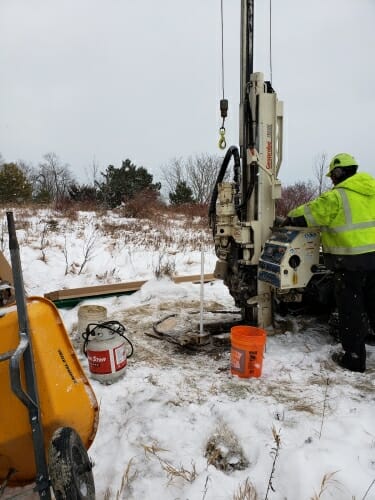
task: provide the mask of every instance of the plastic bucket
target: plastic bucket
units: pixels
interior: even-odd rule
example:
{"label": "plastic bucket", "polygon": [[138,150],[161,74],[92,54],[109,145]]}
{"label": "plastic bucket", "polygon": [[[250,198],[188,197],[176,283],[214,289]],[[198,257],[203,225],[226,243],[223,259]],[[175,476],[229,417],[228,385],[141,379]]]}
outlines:
{"label": "plastic bucket", "polygon": [[107,311],[106,307],[97,305],[86,305],[79,307],[78,314],[78,327],[77,327],[79,336],[86,331],[87,325],[91,323],[101,323],[107,321]]}
{"label": "plastic bucket", "polygon": [[231,327],[231,373],[241,378],[260,377],[262,372],[263,356],[266,340],[266,334],[265,330],[251,326],[244,326],[243,325]]}

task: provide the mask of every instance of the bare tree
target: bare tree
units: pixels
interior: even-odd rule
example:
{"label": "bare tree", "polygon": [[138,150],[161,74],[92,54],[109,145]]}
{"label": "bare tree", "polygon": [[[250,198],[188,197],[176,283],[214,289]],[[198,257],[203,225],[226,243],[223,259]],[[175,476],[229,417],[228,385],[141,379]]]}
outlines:
{"label": "bare tree", "polygon": [[172,159],[167,165],[163,166],[161,170],[163,180],[168,187],[169,192],[175,192],[178,184],[185,183],[192,191],[193,197],[196,203],[208,204],[222,161],[221,157],[209,155],[204,153],[188,157],[187,159],[177,158]]}
{"label": "bare tree", "polygon": [[35,170],[32,164],[27,162],[27,161],[22,160],[18,160],[17,163],[17,165],[20,169],[25,175],[30,182],[32,178],[35,173]]}
{"label": "bare tree", "polygon": [[181,157],[171,159],[167,164],[161,167],[161,176],[163,181],[167,187],[169,192],[175,192],[177,185],[183,182],[187,183],[187,177],[185,165],[185,161]]}
{"label": "bare tree", "polygon": [[100,171],[100,167],[99,164],[95,158],[92,161],[91,165],[87,168],[85,166],[85,173],[88,180],[89,185],[91,186],[95,186],[96,182],[97,183]]}
{"label": "bare tree", "polygon": [[310,201],[316,196],[317,192],[316,188],[313,182],[311,180],[306,182],[299,181],[292,185],[286,186],[282,188],[282,194],[281,199],[277,200],[276,209],[277,215],[284,217],[288,214],[289,211],[298,206],[302,204],[306,203]]}
{"label": "bare tree", "polygon": [[55,153],[51,152],[44,155],[44,161],[40,163],[36,179],[37,188],[38,192],[48,193],[51,199],[58,203],[68,196],[68,188],[73,183],[74,178],[70,171],[69,164],[62,164],[59,158]]}
{"label": "bare tree", "polygon": [[324,152],[316,157],[315,162],[313,169],[315,178],[317,182],[317,194],[320,195],[329,189],[329,183],[326,176],[327,170],[327,154]]}
{"label": "bare tree", "polygon": [[222,162],[220,158],[216,156],[211,156],[207,154],[201,154],[193,157],[189,157],[187,163],[187,174],[191,189],[192,189],[194,199],[199,203],[204,204],[209,202],[214,185]]}

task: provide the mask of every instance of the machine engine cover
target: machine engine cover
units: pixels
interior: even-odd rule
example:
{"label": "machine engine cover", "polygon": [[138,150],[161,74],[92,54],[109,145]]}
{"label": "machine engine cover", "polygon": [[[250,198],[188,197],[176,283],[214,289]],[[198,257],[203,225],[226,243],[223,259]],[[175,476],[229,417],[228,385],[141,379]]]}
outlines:
{"label": "machine engine cover", "polygon": [[318,228],[283,227],[275,230],[265,244],[259,261],[258,270],[258,280],[268,283],[274,287],[280,289],[303,288],[308,284],[315,271],[319,266],[320,238],[320,234]]}

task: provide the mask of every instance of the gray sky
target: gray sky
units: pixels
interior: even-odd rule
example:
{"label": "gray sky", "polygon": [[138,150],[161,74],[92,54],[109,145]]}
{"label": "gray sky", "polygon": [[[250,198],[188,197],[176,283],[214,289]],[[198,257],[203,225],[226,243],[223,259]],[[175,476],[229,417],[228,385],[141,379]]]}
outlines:
{"label": "gray sky", "polygon": [[[220,0],[5,0],[0,1],[0,152],[6,161],[24,160],[37,165],[45,153],[54,151],[81,181],[88,182],[93,160],[103,172],[109,163],[119,167],[126,157],[137,165],[146,167],[157,179],[159,168],[173,158],[205,153],[223,155],[217,146],[220,122],[221,75]],[[284,160],[280,175],[281,180],[288,183],[313,177],[313,165],[323,152],[330,157],[338,152],[348,152],[357,157],[362,169],[375,175],[373,145],[375,134],[375,0],[272,0],[272,67],[273,85],[285,107]],[[229,101],[229,117],[226,123],[228,145],[238,143],[240,0],[224,0],[225,94]],[[269,46],[269,0],[255,0],[256,18],[255,69],[270,77]]]}

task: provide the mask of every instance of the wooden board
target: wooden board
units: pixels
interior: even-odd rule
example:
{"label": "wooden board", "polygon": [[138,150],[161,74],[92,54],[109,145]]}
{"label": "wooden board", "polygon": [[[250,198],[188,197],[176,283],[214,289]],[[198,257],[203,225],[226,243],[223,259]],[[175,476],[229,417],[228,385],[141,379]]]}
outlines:
{"label": "wooden board", "polygon": [[[45,297],[52,301],[56,301],[75,298],[108,295],[120,294],[134,292],[140,289],[146,282],[146,280],[142,281],[137,281],[122,283],[111,284],[77,288],[65,289],[49,292],[44,294]],[[200,275],[191,275],[189,276],[176,276],[171,279],[176,283],[189,282],[198,283],[202,280]],[[215,279],[213,274],[205,274],[203,278],[205,282],[214,281]]]}

